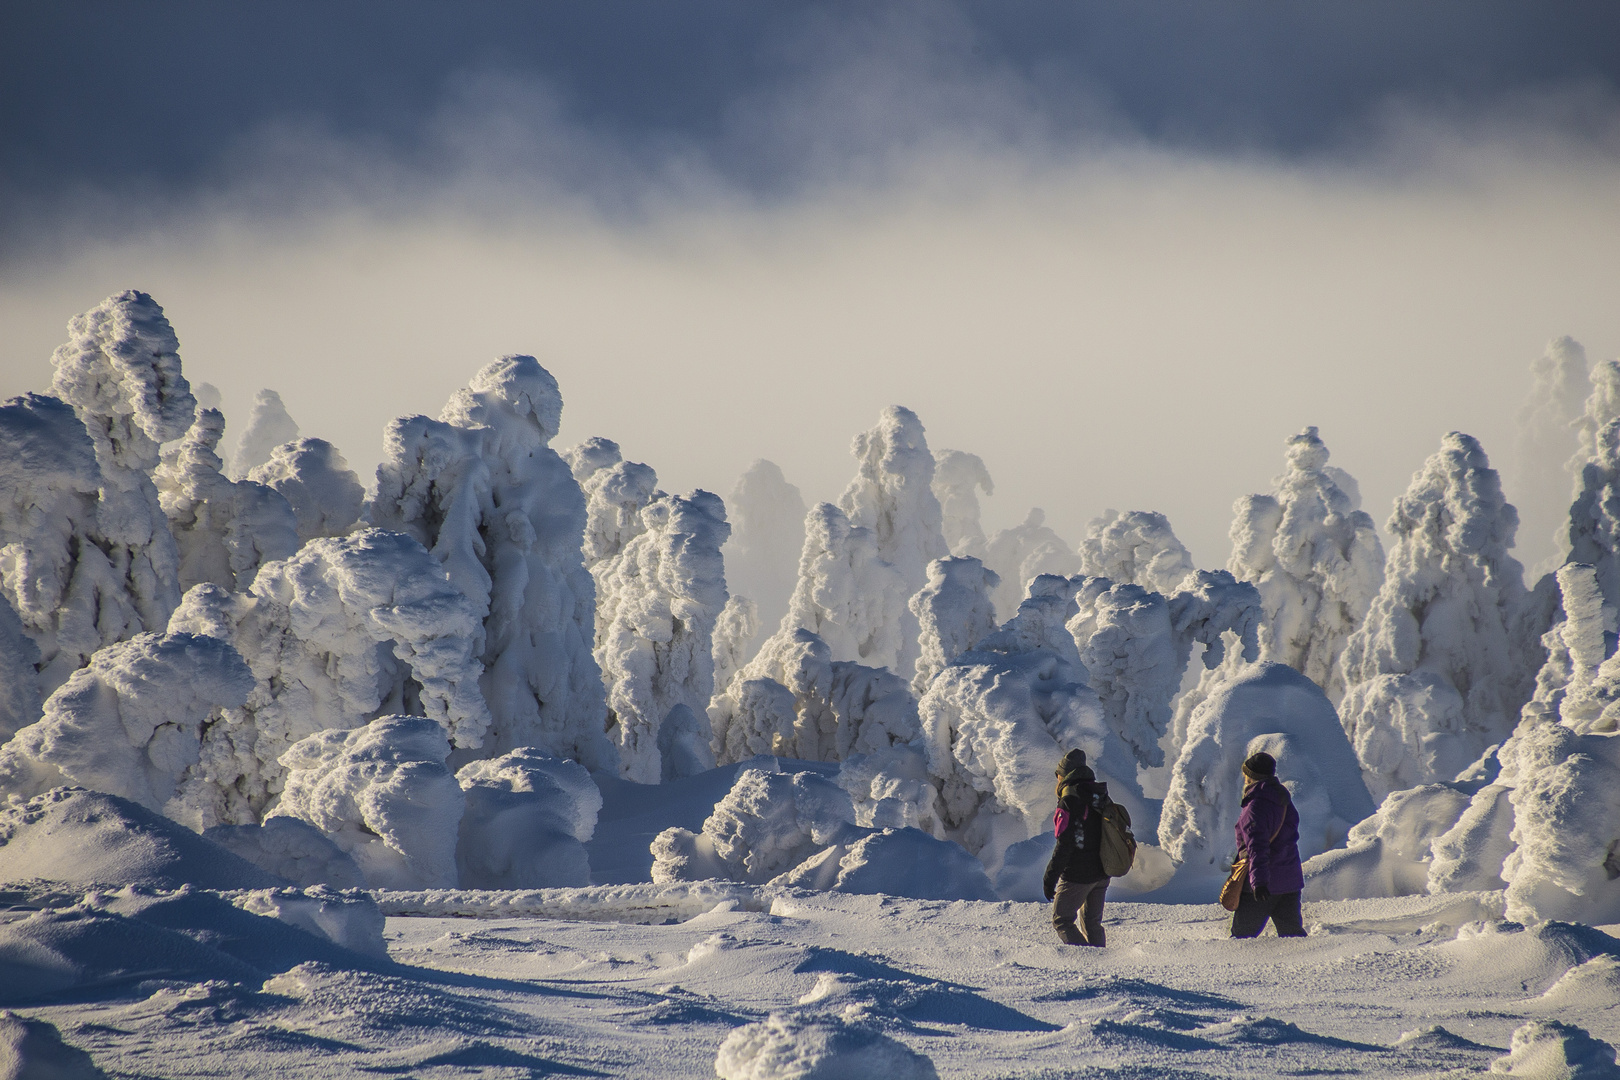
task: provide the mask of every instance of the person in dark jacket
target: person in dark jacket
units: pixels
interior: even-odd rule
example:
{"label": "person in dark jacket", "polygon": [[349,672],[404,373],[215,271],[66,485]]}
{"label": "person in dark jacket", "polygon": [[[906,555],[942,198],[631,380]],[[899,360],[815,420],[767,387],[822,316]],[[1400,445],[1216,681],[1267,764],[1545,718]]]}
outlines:
{"label": "person in dark jacket", "polygon": [[1247,879],[1236,911],[1233,915],[1230,933],[1233,938],[1251,938],[1260,935],[1268,920],[1274,923],[1278,936],[1305,936],[1301,908],[1303,873],[1298,847],[1299,817],[1287,788],[1276,778],[1276,761],[1271,755],[1261,752],[1250,756],[1242,766],[1245,785],[1235,830],[1239,854],[1248,856]]}
{"label": "person in dark jacket", "polygon": [[1044,896],[1053,902],[1052,923],[1060,939],[1071,945],[1105,946],[1105,936],[1102,921],[1106,891],[1111,880],[1103,871],[1101,857],[1102,810],[1109,804],[1106,784],[1097,782],[1082,750],[1070,750],[1057,768],[1057,807],[1054,814],[1055,847],[1044,876]]}

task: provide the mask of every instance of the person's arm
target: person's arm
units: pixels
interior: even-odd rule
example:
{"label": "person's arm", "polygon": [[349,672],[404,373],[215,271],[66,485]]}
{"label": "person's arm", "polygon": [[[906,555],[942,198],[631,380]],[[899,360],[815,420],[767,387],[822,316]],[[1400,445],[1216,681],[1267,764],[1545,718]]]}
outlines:
{"label": "person's arm", "polygon": [[1063,870],[1068,864],[1074,852],[1074,834],[1077,823],[1071,818],[1069,809],[1061,801],[1054,813],[1055,846],[1047,866],[1043,880],[1044,896],[1049,900],[1054,898],[1057,884]]}
{"label": "person's arm", "polygon": [[1239,829],[1244,847],[1248,854],[1248,874],[1251,890],[1262,899],[1269,895],[1271,841],[1281,823],[1279,816],[1287,811],[1278,807],[1269,799],[1258,796],[1250,800],[1239,820]]}

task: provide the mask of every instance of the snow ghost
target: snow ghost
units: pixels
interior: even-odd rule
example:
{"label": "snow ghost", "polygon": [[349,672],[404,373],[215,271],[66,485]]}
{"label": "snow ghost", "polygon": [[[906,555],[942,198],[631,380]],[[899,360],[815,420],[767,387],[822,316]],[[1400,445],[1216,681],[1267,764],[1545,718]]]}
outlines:
{"label": "snow ghost", "polygon": [[[801,628],[824,640],[835,659],[859,662],[899,672],[906,649],[900,615],[910,595],[898,570],[879,554],[876,536],[872,530],[853,525],[840,508],[824,502],[811,509],[805,520],[805,543],[800,563],[798,584],[790,600],[789,611],[771,641],[786,642]],[[760,651],[773,647],[769,640]]]}
{"label": "snow ghost", "polygon": [[983,562],[1001,580],[992,597],[997,613],[1014,613],[1026,595],[1028,584],[1039,575],[1068,576],[1082,572],[1082,560],[1058,534],[1044,524],[1044,511],[1034,507],[1020,526],[999,531],[989,542]]}
{"label": "snow ghost", "polygon": [[240,439],[232,465],[232,474],[238,478],[247,477],[252,470],[270,460],[275,448],[298,438],[299,429],[288,413],[279,394],[273,390],[261,389],[256,395],[247,425]]}
{"label": "snow ghost", "polygon": [[1531,697],[1535,672],[1544,657],[1539,641],[1542,628],[1526,629],[1523,622],[1528,600],[1519,563],[1509,553],[1517,525],[1516,511],[1503,497],[1497,475],[1476,439],[1456,432],[1447,435],[1398,501],[1387,526],[1394,538],[1384,582],[1363,624],[1348,639],[1341,663],[1349,689],[1340,708],[1375,798],[1418,784],[1450,779],[1513,730],[1521,708]]}
{"label": "snow ghost", "polygon": [[999,578],[975,557],[951,557],[929,563],[927,583],[909,601],[910,610],[918,618],[921,630],[920,654],[912,684],[913,693],[922,696],[935,675],[957,656],[969,649],[996,628],[995,610],[989,597],[999,584]]}
{"label": "snow ghost", "polygon": [[[1557,481],[1572,456],[1584,457],[1577,430],[1584,416],[1584,404],[1590,384],[1590,367],[1584,348],[1572,338],[1565,336],[1553,339],[1530,366],[1533,383],[1531,394],[1518,413],[1516,452],[1512,469],[1504,469],[1504,484],[1512,495],[1521,517],[1522,559],[1537,565],[1558,557],[1564,550],[1563,527],[1568,507],[1566,488]],[[1581,464],[1572,467],[1579,488]]]}
{"label": "snow ghost", "polygon": [[988,550],[988,542],[980,521],[979,490],[986,495],[994,494],[994,484],[982,459],[973,454],[955,450],[943,449],[934,453],[935,471],[932,488],[942,508],[942,532],[951,555],[984,559]]}
{"label": "snow ghost", "polygon": [[384,462],[378,467],[378,491],[368,511],[372,524],[411,535],[438,558],[457,590],[471,601],[480,624],[474,635],[474,653],[484,666],[482,686],[493,719],[488,746],[496,754],[529,745],[582,762],[589,768],[618,769],[616,749],[605,735],[605,690],[591,647],[595,636],[595,587],[581,551],[586,524],[585,497],[568,464],[549,445],[560,423],[562,400],[555,379],[531,356],[507,356],[480,369],[468,388],[453,396],[437,421],[418,416],[394,420],[386,433]]}
{"label": "snow ghost", "polygon": [[249,471],[248,479],[274,489],[287,499],[295,514],[299,544],[315,539],[347,535],[359,519],[366,493],[358,478],[336,447],[321,438],[303,438],[273,447],[269,459]]}
{"label": "snow ghost", "polygon": [[1110,510],[1091,522],[1079,549],[1082,572],[1089,576],[1103,577],[1120,584],[1134,584],[1165,595],[1172,593],[1184,578],[1195,569],[1188,551],[1175,535],[1165,515],[1146,511],[1120,512]]}
{"label": "snow ghost", "polygon": [[807,509],[799,489],[787,481],[778,465],[763,459],[754,461],[736,482],[726,502],[734,529],[725,549],[726,573],[732,595],[748,597],[757,604],[759,624],[775,629],[785,614],[795,585],[798,559],[804,545],[804,521]]}

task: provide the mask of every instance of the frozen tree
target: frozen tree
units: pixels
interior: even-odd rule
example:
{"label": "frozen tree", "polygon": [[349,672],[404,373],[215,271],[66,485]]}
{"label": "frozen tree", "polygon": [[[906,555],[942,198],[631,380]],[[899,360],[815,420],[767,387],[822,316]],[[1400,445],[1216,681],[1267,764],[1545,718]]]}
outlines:
{"label": "frozen tree", "polygon": [[451,585],[438,562],[411,537],[379,530],[363,530],[347,537],[311,541],[292,559],[265,565],[247,594],[233,595],[208,584],[190,590],[171,621],[171,630],[208,634],[231,641],[246,660],[255,680],[240,722],[215,729],[203,745],[203,768],[220,794],[220,803],[203,811],[205,817],[238,825],[258,820],[281,787],[286,772],[278,762],[293,743],[326,729],[354,729],[384,712],[420,712],[440,725],[459,747],[478,747],[490,725],[491,717],[479,689],[480,666],[472,650],[479,623],[470,602]]}
{"label": "frozen tree", "polygon": [[460,821],[456,858],[461,888],[522,889],[582,886],[590,884],[589,860],[584,844],[592,837],[603,799],[596,784],[581,764],[525,747],[497,758],[469,763],[455,774],[467,800]]}
{"label": "frozen tree", "polygon": [[160,444],[180,438],[192,424],[196,403],[182,374],[177,338],[158,304],[147,294],[128,290],[69,321],[69,340],[53,352],[53,393],[71,405],[90,436],[101,474],[95,538],[134,610],[113,610],[96,615],[103,645],[143,631],[161,629],[179,599],[178,551],[150,476],[160,460]]}
{"label": "frozen tree", "polygon": [[531,745],[596,768],[617,771],[617,752],[605,733],[605,690],[592,650],[595,633],[595,587],[580,547],[586,526],[585,497],[568,464],[549,445],[560,423],[562,400],[556,382],[531,356],[508,356],[487,365],[446,406],[439,421],[407,416],[390,424],[370,515],[371,524],[407,533],[434,553],[459,591],[471,600],[481,625],[473,634],[474,652],[485,668],[482,684],[494,721],[488,746],[495,754]]}
{"label": "frozen tree", "polygon": [[[892,660],[863,655],[859,658],[909,677],[917,659],[918,626],[905,603],[925,583],[928,563],[950,554],[942,532],[942,510],[932,489],[935,461],[927,446],[922,423],[910,409],[892,405],[883,411],[876,427],[855,437],[851,450],[858,463],[857,473],[840,497],[839,505],[853,527],[870,530],[877,558],[892,566],[900,586],[888,600],[897,613],[898,649]],[[840,645],[828,639],[837,653]]]}
{"label": "frozen tree", "polygon": [[982,459],[973,454],[944,448],[934,453],[936,467],[932,487],[942,509],[942,532],[952,555],[983,559],[988,551],[988,542],[980,522],[979,490],[986,495],[994,494],[994,484]]}
{"label": "frozen tree", "polygon": [[[1576,425],[1581,421],[1589,385],[1589,364],[1583,346],[1566,335],[1550,341],[1543,354],[1529,365],[1533,382],[1531,394],[1518,413],[1516,454],[1513,468],[1505,470],[1505,482],[1514,497],[1521,516],[1521,536],[1531,539],[1524,559],[1537,564],[1558,554],[1564,549],[1563,524],[1568,506],[1564,488],[1556,480],[1573,454],[1578,453]],[[1579,465],[1575,469],[1579,483]]]}
{"label": "frozen tree", "polygon": [[716,622],[713,633],[714,686],[717,692],[723,692],[731,683],[736,673],[753,654],[753,643],[759,633],[759,614],[755,602],[746,596],[732,593]]}
{"label": "frozen tree", "polygon": [[990,597],[1000,580],[976,558],[963,556],[940,559],[930,563],[927,584],[909,600],[909,608],[917,618],[921,627],[920,654],[912,684],[912,691],[920,698],[936,674],[960,654],[967,651],[996,628],[995,612]]}
{"label": "frozen tree", "polygon": [[1342,705],[1342,719],[1365,769],[1369,788],[1378,799],[1391,791],[1453,777],[1512,731],[1521,707],[1530,699],[1535,673],[1543,657],[1536,634],[1528,635],[1521,626],[1527,601],[1520,564],[1509,554],[1517,524],[1516,510],[1503,499],[1498,477],[1476,439],[1455,432],[1448,434],[1397,502],[1387,527],[1394,538],[1384,582],[1362,626],[1351,635],[1343,653],[1343,673],[1349,688]]}
{"label": "frozen tree", "polygon": [[295,817],[317,827],[355,860],[370,887],[399,889],[448,888],[457,885],[456,847],[466,796],[445,763],[451,748],[442,725],[421,716],[384,716],[353,730],[327,730],[305,737],[287,750],[282,761],[288,772],[285,790],[271,817]]}
{"label": "frozen tree", "polygon": [[42,702],[37,665],[40,658],[39,648],[28,635],[21,620],[4,595],[0,593],[0,745],[4,744],[17,730],[38,720],[41,716]]}
{"label": "frozen tree", "polygon": [[55,398],[27,395],[0,405],[0,587],[38,651],[39,692],[49,694],[98,650],[135,632],[142,622],[128,580],[100,543],[97,509],[101,478],[92,442],[70,406]]}
{"label": "frozen tree", "polygon": [[1045,525],[1044,511],[1034,507],[1020,526],[1000,531],[990,540],[983,563],[999,576],[1000,582],[992,597],[996,611],[1015,612],[1026,595],[1026,588],[1032,579],[1043,574],[1068,576],[1081,572],[1081,559],[1058,534]]}
{"label": "frozen tree", "polygon": [[608,689],[609,734],[618,744],[622,775],[640,783],[658,783],[662,772],[658,744],[660,723],[675,705],[683,705],[697,714],[705,711],[714,692],[713,634],[728,599],[721,547],[731,531],[719,496],[699,490],[684,498],[661,494],[640,511],[642,531],[595,569],[599,588],[597,657]]}
{"label": "frozen tree", "polygon": [[191,383],[191,389],[198,408],[204,408],[222,410],[223,406],[223,398],[218,388],[212,384],[207,382]]}
{"label": "frozen tree", "polygon": [[[586,522],[583,554],[585,562],[601,584],[599,568],[614,557],[646,528],[640,512],[659,495],[656,472],[648,465],[621,460],[617,443],[601,438],[593,438],[580,445],[569,449],[564,455],[586,498]],[[598,631],[602,628],[599,614]]]}
{"label": "frozen tree", "polygon": [[725,550],[727,576],[733,594],[749,597],[758,605],[759,624],[773,628],[780,623],[795,585],[797,561],[804,544],[805,504],[798,488],[787,481],[777,464],[763,459],[754,461],[736,482],[727,502],[734,530]]}
{"label": "frozen tree", "polygon": [[1572,424],[1576,449],[1565,465],[1573,480],[1573,490],[1578,493],[1583,485],[1583,471],[1587,462],[1593,455],[1597,435],[1610,422],[1620,418],[1620,359],[1600,361],[1589,370],[1590,390],[1580,414]]}
{"label": "frozen tree", "polygon": [[301,546],[297,517],[287,500],[273,489],[250,480],[235,482],[223,475],[223,463],[215,451],[224,429],[224,417],[215,409],[202,409],[177,449],[158,468],[153,479],[180,552],[179,582],[182,589],[208,582],[231,591],[244,591],[265,562],[287,558]]}
{"label": "frozen tree", "polygon": [[824,640],[837,659],[861,662],[899,672],[906,647],[902,639],[904,628],[900,616],[910,595],[897,569],[879,555],[876,535],[869,529],[853,525],[840,508],[824,502],[811,509],[805,520],[805,542],[800,562],[798,583],[790,600],[789,610],[772,641],[790,641],[796,629],[806,629]]}
{"label": "frozen tree", "polygon": [[261,389],[256,395],[249,419],[239,441],[232,465],[232,475],[238,478],[246,477],[255,468],[270,460],[275,448],[298,438],[299,428],[288,413],[279,394],[272,389]]}
{"label": "frozen tree", "polygon": [[1194,644],[1202,644],[1206,671],[1218,667],[1225,656],[1227,634],[1242,646],[1237,658],[1251,664],[1257,659],[1261,601],[1252,584],[1235,581],[1227,571],[1193,572],[1169,598],[1132,583],[1109,585],[1106,579],[1088,578],[1075,592],[1088,597],[1087,610],[1070,620],[1070,629],[1080,647],[1080,656],[1104,710],[1109,726],[1131,749],[1140,765],[1152,768],[1165,764],[1161,743],[1171,719],[1171,701],[1180,688]]}
{"label": "frozen tree", "polygon": [[208,729],[231,724],[226,714],[242,705],[254,687],[253,677],[240,655],[223,640],[199,635],[143,633],[100,650],[45,701],[42,719],[18,732],[0,751],[0,791],[26,799],[63,784],[76,784],[126,798],[195,827],[214,822],[199,820],[188,806]]}
{"label": "frozen tree", "polygon": [[356,474],[335,446],[323,439],[303,438],[273,447],[269,459],[252,469],[247,478],[272,488],[286,498],[295,513],[300,544],[319,538],[345,536],[360,518],[365,491]]}
{"label": "frozen tree", "polygon": [[903,680],[885,668],[875,668],[849,661],[833,661],[827,644],[810,631],[799,629],[773,637],[712,702],[709,711],[716,759],[727,764],[761,754],[773,754],[809,760],[842,761],[853,755],[871,753],[911,741],[918,733],[917,707]]}
{"label": "frozen tree", "polygon": [[1097,695],[1085,684],[1087,676],[1063,623],[1075,613],[1069,580],[1054,576],[1035,579],[1031,596],[1003,627],[957,657],[934,678],[919,707],[929,770],[940,790],[940,808],[946,833],[994,869],[1008,845],[1030,838],[1049,825],[1054,767],[1068,749],[1084,749],[1101,778],[1112,782],[1111,793],[1137,816],[1142,804],[1134,796],[1134,761],[1127,776],[1110,772],[1109,765],[1124,765],[1124,758],[1108,752],[1111,739]]}
{"label": "frozen tree", "polygon": [[1278,777],[1291,789],[1300,818],[1300,854],[1306,858],[1343,843],[1351,827],[1376,809],[1363,781],[1359,763],[1333,708],[1316,684],[1288,666],[1262,662],[1209,696],[1194,713],[1187,740],[1175,764],[1158,829],[1160,842],[1192,881],[1224,876],[1235,854],[1234,831],[1244,784],[1240,765],[1251,754],[1264,751],[1276,758]]}
{"label": "frozen tree", "polygon": [[1082,572],[1087,575],[1103,577],[1117,583],[1139,585],[1168,596],[1195,567],[1188,551],[1175,535],[1165,515],[1147,511],[1118,512],[1110,509],[1091,522],[1079,548]]}

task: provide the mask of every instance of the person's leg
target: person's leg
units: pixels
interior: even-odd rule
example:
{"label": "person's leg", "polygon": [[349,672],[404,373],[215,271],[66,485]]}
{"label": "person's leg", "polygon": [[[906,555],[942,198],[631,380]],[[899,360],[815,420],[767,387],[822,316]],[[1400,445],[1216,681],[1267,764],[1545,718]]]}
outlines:
{"label": "person's leg", "polygon": [[1091,885],[1085,900],[1083,930],[1085,938],[1088,944],[1099,947],[1105,946],[1106,940],[1103,924],[1103,915],[1106,892],[1111,880],[1106,877]]}
{"label": "person's leg", "polygon": [[1052,924],[1059,937],[1069,945],[1083,945],[1087,943],[1076,923],[1076,916],[1085,900],[1091,886],[1059,880],[1055,892],[1052,915]]}
{"label": "person's leg", "polygon": [[1279,937],[1302,937],[1307,935],[1303,925],[1300,893],[1296,892],[1275,897],[1271,917]]}
{"label": "person's leg", "polygon": [[1230,932],[1232,938],[1256,938],[1263,930],[1271,917],[1275,898],[1262,901],[1249,892],[1243,892],[1237,909],[1233,914]]}

